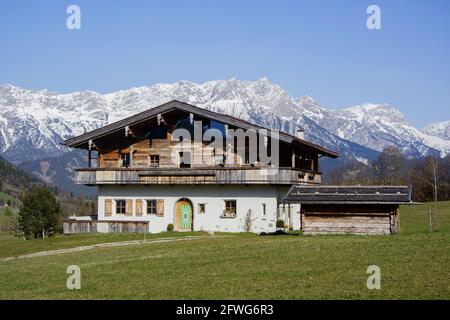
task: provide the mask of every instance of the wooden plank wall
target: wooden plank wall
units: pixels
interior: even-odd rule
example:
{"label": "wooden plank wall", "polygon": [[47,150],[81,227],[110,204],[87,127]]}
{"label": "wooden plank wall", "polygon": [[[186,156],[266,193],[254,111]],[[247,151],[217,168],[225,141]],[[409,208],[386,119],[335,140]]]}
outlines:
{"label": "wooden plank wall", "polygon": [[148,229],[148,222],[136,221],[73,221],[69,220],[63,222],[63,233],[66,234],[91,233],[97,233],[97,224],[107,224],[107,229],[109,233],[145,233]]}
{"label": "wooden plank wall", "polygon": [[[116,168],[121,166],[120,159],[120,153],[131,153],[132,167],[150,167],[149,155],[159,155],[160,161],[159,167],[179,167],[178,159],[172,159],[172,152],[178,153],[179,151],[190,152],[193,158],[192,167],[207,165],[214,165],[214,159],[212,156],[212,148],[200,142],[193,141],[190,147],[181,148],[176,142],[171,141],[168,139],[143,139],[132,143],[127,147],[119,147],[107,150],[107,149],[100,150],[99,155],[99,168]],[[216,150],[216,155],[219,156],[223,154],[224,150]]]}
{"label": "wooden plank wall", "polygon": [[97,231],[97,222],[95,221],[65,221],[63,224],[63,233],[66,234],[91,233],[96,233]]}
{"label": "wooden plank wall", "polygon": [[302,205],[301,218],[301,228],[305,234],[361,234],[365,235],[386,234],[391,234],[399,231],[399,215],[398,206],[369,204],[363,205],[341,205],[337,206],[317,205]]}
{"label": "wooden plank wall", "polygon": [[303,224],[303,230],[305,234],[363,234],[367,235],[378,234],[391,234],[390,215],[370,216],[340,215],[312,215],[306,214]]}

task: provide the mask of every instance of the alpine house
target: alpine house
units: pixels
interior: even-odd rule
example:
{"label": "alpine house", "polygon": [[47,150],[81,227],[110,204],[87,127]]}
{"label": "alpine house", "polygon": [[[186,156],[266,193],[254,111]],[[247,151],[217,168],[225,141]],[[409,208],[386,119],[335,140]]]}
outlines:
{"label": "alpine house", "polygon": [[302,132],[295,136],[261,127],[239,119],[203,109],[178,101],[172,101],[65,141],[65,146],[88,150],[88,167],[75,169],[75,183],[98,187],[98,216],[89,221],[80,217],[64,224],[65,233],[82,232],[149,232],[153,233],[165,231],[171,223],[176,231],[275,232],[277,220],[283,220],[286,228],[301,229],[300,203],[284,201],[293,185],[317,185],[321,183],[321,174],[319,170],[319,157],[337,158],[339,154],[304,140]]}

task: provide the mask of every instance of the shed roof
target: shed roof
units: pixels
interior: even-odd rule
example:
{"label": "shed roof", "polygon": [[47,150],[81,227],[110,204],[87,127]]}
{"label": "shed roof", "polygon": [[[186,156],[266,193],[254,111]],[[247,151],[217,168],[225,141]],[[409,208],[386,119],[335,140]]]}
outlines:
{"label": "shed roof", "polygon": [[[65,140],[64,143],[67,147],[85,148],[89,140],[93,139],[97,139],[124,129],[127,126],[131,126],[136,125],[155,117],[159,114],[163,114],[175,110],[183,111],[194,114],[243,129],[268,129],[234,117],[218,113],[175,100],[169,102],[110,124],[78,136]],[[338,157],[338,153],[327,149],[313,143],[304,140],[297,137],[283,132],[279,132],[279,140],[288,143],[297,143],[309,148],[313,149],[320,154],[326,156],[333,158]]]}
{"label": "shed roof", "polygon": [[306,204],[398,204],[411,203],[411,187],[407,186],[317,186],[293,185],[282,201]]}

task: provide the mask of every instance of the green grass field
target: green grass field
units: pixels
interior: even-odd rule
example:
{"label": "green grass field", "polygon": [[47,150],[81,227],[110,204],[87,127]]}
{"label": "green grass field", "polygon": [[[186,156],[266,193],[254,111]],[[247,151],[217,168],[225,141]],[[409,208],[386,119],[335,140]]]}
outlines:
{"label": "green grass field", "polygon": [[[75,253],[0,262],[0,299],[210,299],[450,299],[450,202],[440,202],[436,216],[439,232],[428,233],[427,205],[401,207],[401,233],[393,236],[304,236],[300,235],[260,236],[245,234],[230,234],[223,238],[205,238],[189,241],[145,244],[122,247],[97,249]],[[0,257],[8,257],[28,253],[97,243],[140,239],[144,236],[129,234],[60,236],[50,239],[25,241],[3,233],[0,237]],[[66,285],[67,276],[66,271],[68,265],[78,265],[81,269],[81,290],[67,290]],[[368,290],[366,284],[368,275],[366,271],[368,265],[378,265],[381,269],[381,290]],[[165,233],[157,235],[147,235],[147,239],[186,235],[175,233]]]}
{"label": "green grass field", "polygon": [[22,205],[21,204],[21,201],[18,199],[6,193],[2,192],[0,192],[0,200],[8,201],[9,200],[13,203],[14,203],[18,206]]}

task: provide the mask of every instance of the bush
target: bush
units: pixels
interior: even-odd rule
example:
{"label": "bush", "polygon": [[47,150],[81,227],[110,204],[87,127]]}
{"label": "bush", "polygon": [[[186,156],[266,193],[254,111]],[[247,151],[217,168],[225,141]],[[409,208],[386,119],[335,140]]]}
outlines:
{"label": "bush", "polygon": [[279,228],[283,228],[285,227],[285,223],[284,220],[280,219],[276,221],[276,227]]}
{"label": "bush", "polygon": [[167,226],[167,231],[171,232],[172,231],[174,230],[174,225],[171,223],[170,222]]}

